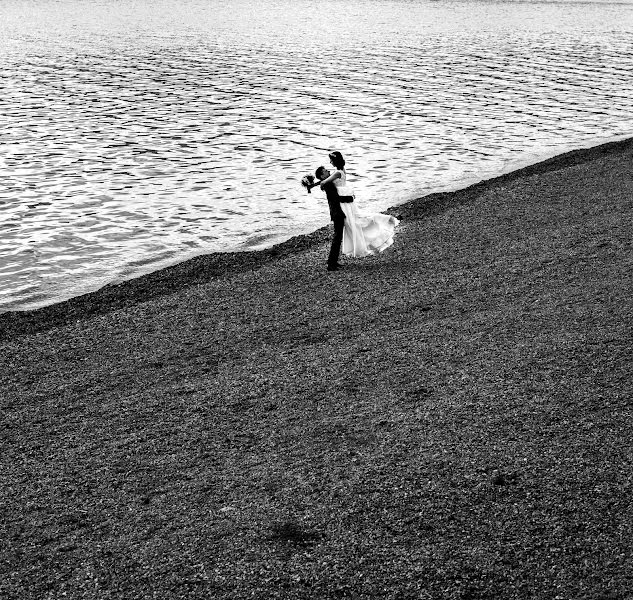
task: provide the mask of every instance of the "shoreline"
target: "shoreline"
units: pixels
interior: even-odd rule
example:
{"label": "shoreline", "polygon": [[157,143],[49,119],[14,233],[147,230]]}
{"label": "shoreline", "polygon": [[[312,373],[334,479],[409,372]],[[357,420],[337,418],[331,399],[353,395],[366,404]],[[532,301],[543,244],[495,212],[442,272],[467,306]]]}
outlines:
{"label": "shoreline", "polygon": [[633,487],[631,332],[633,311],[630,286],[633,212],[633,140],[558,157],[458,192],[434,195],[396,207],[405,220],[388,252],[359,260],[343,259],[344,268],[332,275],[324,270],[328,231],[315,232],[239,262],[236,257],[213,256],[158,273],[152,279],[80,300],[24,318],[13,330],[35,335],[5,335],[1,342],[0,407],[4,417],[0,533],[5,541],[0,596],[10,599],[112,597],[234,600],[249,597],[306,600],[344,597],[525,600],[629,598],[633,561],[633,519],[629,508]]}
{"label": "shoreline", "polygon": [[[0,339],[12,335],[21,335],[43,331],[73,321],[131,306],[230,274],[253,271],[281,257],[304,251],[327,242],[330,236],[330,225],[309,233],[296,236],[266,249],[240,252],[219,252],[197,256],[171,266],[120,283],[108,284],[97,290],[57,303],[34,309],[0,313]],[[527,176],[541,174],[579,164],[633,148],[633,137],[584,148],[576,149],[492,178],[483,180],[456,191],[432,193],[386,209],[382,212],[396,216],[405,222],[412,219],[420,219],[431,216],[447,208],[467,202],[488,188]]]}

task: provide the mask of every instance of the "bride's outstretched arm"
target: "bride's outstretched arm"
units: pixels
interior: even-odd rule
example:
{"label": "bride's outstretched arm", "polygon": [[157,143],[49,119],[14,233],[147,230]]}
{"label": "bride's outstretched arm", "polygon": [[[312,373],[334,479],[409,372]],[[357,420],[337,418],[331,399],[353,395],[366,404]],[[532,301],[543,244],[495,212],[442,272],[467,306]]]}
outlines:
{"label": "bride's outstretched arm", "polygon": [[341,173],[337,171],[333,173],[330,176],[325,179],[321,180],[319,184],[323,189],[323,186],[341,177]]}

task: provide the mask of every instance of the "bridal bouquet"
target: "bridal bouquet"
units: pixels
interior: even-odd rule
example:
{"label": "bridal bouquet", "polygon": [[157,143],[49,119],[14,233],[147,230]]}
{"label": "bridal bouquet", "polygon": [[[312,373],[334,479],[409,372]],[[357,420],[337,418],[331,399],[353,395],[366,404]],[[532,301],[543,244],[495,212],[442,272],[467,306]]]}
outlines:
{"label": "bridal bouquet", "polygon": [[301,180],[301,182],[302,186],[306,188],[309,194],[310,192],[312,186],[314,186],[315,178],[313,175],[305,175]]}

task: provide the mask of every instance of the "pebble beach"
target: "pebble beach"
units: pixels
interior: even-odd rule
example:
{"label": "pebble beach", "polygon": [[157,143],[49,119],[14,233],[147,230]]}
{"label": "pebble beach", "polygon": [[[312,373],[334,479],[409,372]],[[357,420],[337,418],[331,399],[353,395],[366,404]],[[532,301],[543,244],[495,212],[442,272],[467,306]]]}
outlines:
{"label": "pebble beach", "polygon": [[631,230],[633,202],[633,139],[568,153],[459,191],[425,196],[386,211],[402,220],[393,246],[382,254],[359,260],[343,259],[344,269],[330,274],[324,269],[332,229],[327,227],[261,251],[208,255],[39,310],[0,314],[0,400],[2,408],[0,598],[357,598],[626,600],[633,590],[632,359]]}

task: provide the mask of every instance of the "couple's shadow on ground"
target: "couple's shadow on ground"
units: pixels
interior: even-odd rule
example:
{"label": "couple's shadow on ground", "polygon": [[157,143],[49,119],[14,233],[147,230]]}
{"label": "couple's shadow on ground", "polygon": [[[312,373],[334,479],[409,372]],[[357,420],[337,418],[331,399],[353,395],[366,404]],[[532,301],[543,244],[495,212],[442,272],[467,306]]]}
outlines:
{"label": "couple's shadow on ground", "polygon": [[381,255],[374,255],[363,258],[359,258],[347,259],[343,257],[340,260],[341,268],[330,274],[333,276],[339,276],[343,274],[372,274],[372,276],[380,276],[381,272],[392,276],[394,272],[403,273],[409,273],[416,272],[420,270],[419,264],[414,261],[408,260],[402,260],[401,256],[395,257],[389,257]]}

